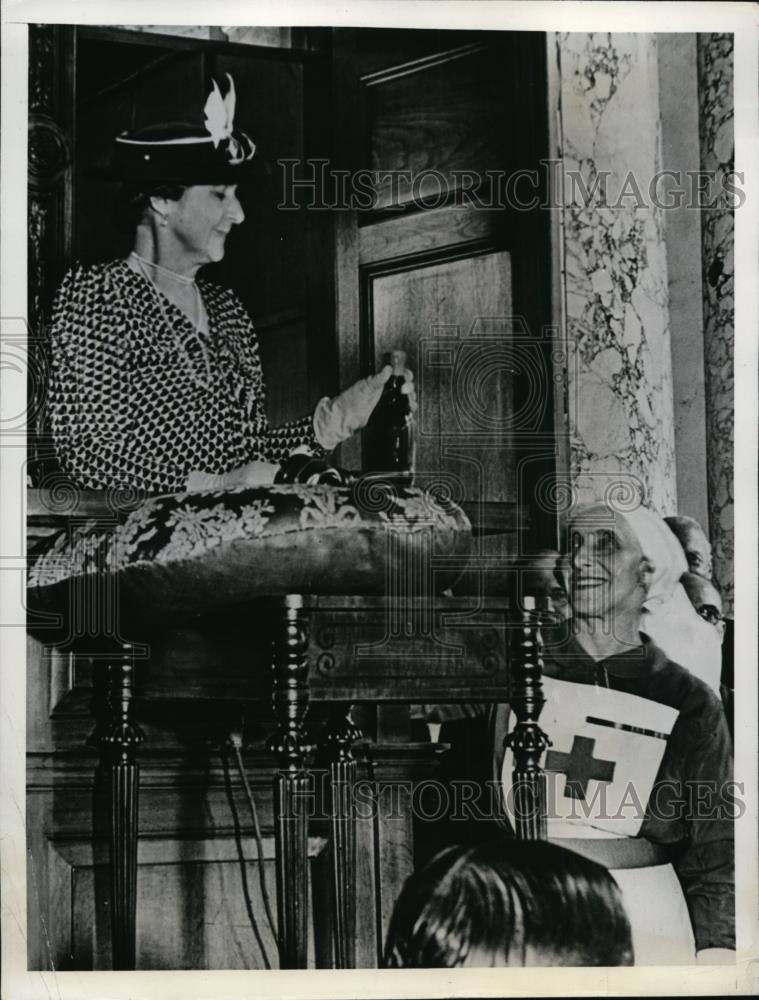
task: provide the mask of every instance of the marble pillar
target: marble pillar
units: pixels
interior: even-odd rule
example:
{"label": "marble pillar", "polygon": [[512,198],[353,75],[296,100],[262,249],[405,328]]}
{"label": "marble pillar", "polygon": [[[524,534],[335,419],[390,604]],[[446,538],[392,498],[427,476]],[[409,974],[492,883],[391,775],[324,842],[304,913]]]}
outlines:
{"label": "marble pillar", "polygon": [[575,499],[590,499],[616,492],[618,500],[636,503],[637,493],[662,514],[676,512],[675,450],[666,251],[661,210],[648,195],[651,180],[661,166],[659,96],[655,34],[563,33],[555,36],[558,77],[558,138],[563,184],[562,232],[569,383],[570,468]]}
{"label": "marble pillar", "polygon": [[[733,362],[734,350],[734,217],[730,205],[718,204],[701,210],[702,245],[704,342],[706,405],[709,532],[714,558],[714,576],[721,589],[726,612],[732,614],[734,584],[733,575],[734,535],[733,482],[734,382]],[[702,171],[716,171],[716,190],[722,190],[720,178],[734,169],[733,86],[733,36],[729,34],[700,34],[698,38],[699,130]]]}

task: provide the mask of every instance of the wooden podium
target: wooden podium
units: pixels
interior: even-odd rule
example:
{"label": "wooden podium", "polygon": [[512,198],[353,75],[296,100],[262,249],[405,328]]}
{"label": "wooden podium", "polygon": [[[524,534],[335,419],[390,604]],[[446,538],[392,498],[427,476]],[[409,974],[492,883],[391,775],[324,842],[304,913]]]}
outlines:
{"label": "wooden podium", "polygon": [[[261,638],[255,622],[265,620],[272,675],[272,706],[277,728],[269,746],[276,762],[273,775],[280,968],[306,967],[308,904],[309,764],[315,754],[329,771],[330,860],[335,963],[338,968],[355,968],[356,844],[353,786],[357,775],[352,746],[361,735],[350,716],[351,704],[407,703],[418,699],[433,703],[503,701],[510,690],[523,738],[514,748],[520,767],[520,787],[528,794],[524,774],[535,775],[539,786],[540,740],[534,738],[539,708],[539,634],[536,613],[528,608],[511,618],[503,601],[483,599],[474,613],[471,599],[438,597],[432,606],[405,606],[402,617],[384,598],[290,595],[256,602],[231,635],[227,626],[223,641],[215,641],[213,623],[198,630],[166,636],[146,666],[143,696],[165,696],[180,679],[182,668],[191,674],[190,697],[205,700],[223,694],[224,700],[245,696],[246,671],[220,692],[217,682],[219,662],[235,649],[238,664],[245,666],[246,633],[249,659],[254,666],[246,680],[253,685],[261,672],[249,644]],[[134,968],[135,942],[139,730],[132,720],[134,649],[129,645],[116,652],[106,667],[109,693],[99,701],[99,716],[93,738],[102,752],[101,766],[111,775],[111,864],[114,967]],[[322,703],[328,708],[318,746],[311,746],[306,728],[309,706]],[[539,826],[522,836],[543,836]],[[536,816],[534,805],[525,804],[526,815]],[[417,628],[426,621],[426,635]]]}
{"label": "wooden podium", "polygon": [[[540,754],[543,748],[537,717],[541,708],[538,615],[529,599],[510,611],[506,597],[458,596],[391,586],[384,597],[385,572],[398,566],[384,553],[372,568],[380,594],[335,594],[336,569],[327,565],[325,593],[281,592],[271,597],[254,581],[249,600],[236,600],[209,610],[201,603],[183,619],[175,614],[166,626],[154,612],[143,628],[139,615],[129,618],[128,641],[89,635],[98,648],[93,668],[97,693],[92,703],[97,723],[89,741],[100,753],[99,773],[110,791],[110,879],[114,969],[135,968],[139,778],[139,756],[144,737],[134,717],[135,700],[153,704],[160,715],[162,700],[172,698],[227,704],[269,697],[275,729],[268,745],[273,763],[274,832],[280,968],[306,968],[308,933],[309,776],[315,761],[328,775],[328,821],[334,964],[339,968],[356,967],[356,817],[353,791],[357,770],[353,749],[360,734],[351,716],[352,705],[495,703],[510,699],[518,721],[513,749],[528,816],[541,796]],[[309,708],[318,706],[326,721],[315,739],[307,728]],[[241,561],[230,558],[229,575],[237,588]],[[517,832],[523,837],[544,836],[540,824]],[[290,567],[297,563],[298,536],[291,542]]]}

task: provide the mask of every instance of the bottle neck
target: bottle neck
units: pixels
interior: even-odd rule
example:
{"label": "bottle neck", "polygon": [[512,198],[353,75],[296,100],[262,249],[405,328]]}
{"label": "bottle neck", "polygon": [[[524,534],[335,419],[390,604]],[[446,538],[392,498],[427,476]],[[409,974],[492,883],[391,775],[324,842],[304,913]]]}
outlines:
{"label": "bottle neck", "polygon": [[410,413],[410,401],[408,395],[402,392],[405,381],[405,376],[391,376],[385,386],[382,399],[383,408],[389,407],[393,412],[405,414]]}

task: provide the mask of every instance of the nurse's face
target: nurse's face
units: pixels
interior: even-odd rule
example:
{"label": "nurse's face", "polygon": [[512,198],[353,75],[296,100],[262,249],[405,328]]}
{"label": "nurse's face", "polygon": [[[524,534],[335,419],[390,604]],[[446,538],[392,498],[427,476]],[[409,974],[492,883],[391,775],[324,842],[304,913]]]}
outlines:
{"label": "nurse's face", "polygon": [[639,613],[646,595],[643,571],[645,562],[640,544],[624,517],[602,506],[588,509],[570,523],[568,531],[570,585],[571,603],[575,614],[580,617],[610,618],[615,614]]}
{"label": "nurse's face", "polygon": [[176,252],[190,263],[197,265],[221,261],[224,255],[226,238],[232,227],[244,220],[244,213],[236,194],[236,185],[193,185],[185,189],[178,201],[170,203],[170,207],[166,214],[168,234],[173,238]]}

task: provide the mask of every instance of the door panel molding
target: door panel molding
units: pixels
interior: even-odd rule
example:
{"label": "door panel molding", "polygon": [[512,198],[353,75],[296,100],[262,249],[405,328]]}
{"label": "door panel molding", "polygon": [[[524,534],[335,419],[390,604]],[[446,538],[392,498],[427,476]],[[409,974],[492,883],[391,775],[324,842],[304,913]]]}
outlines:
{"label": "door panel molding", "polygon": [[464,58],[474,55],[492,48],[492,42],[480,42],[443,50],[433,54],[360,75],[359,79],[367,88],[390,81],[406,75],[417,73]]}
{"label": "door panel molding", "polygon": [[452,206],[419,213],[410,228],[406,217],[385,219],[372,225],[359,228],[359,265],[364,266],[378,264],[383,261],[393,261],[420,254],[442,252],[446,247],[471,246],[496,246],[495,236],[498,231],[500,219],[494,213],[465,206]]}

